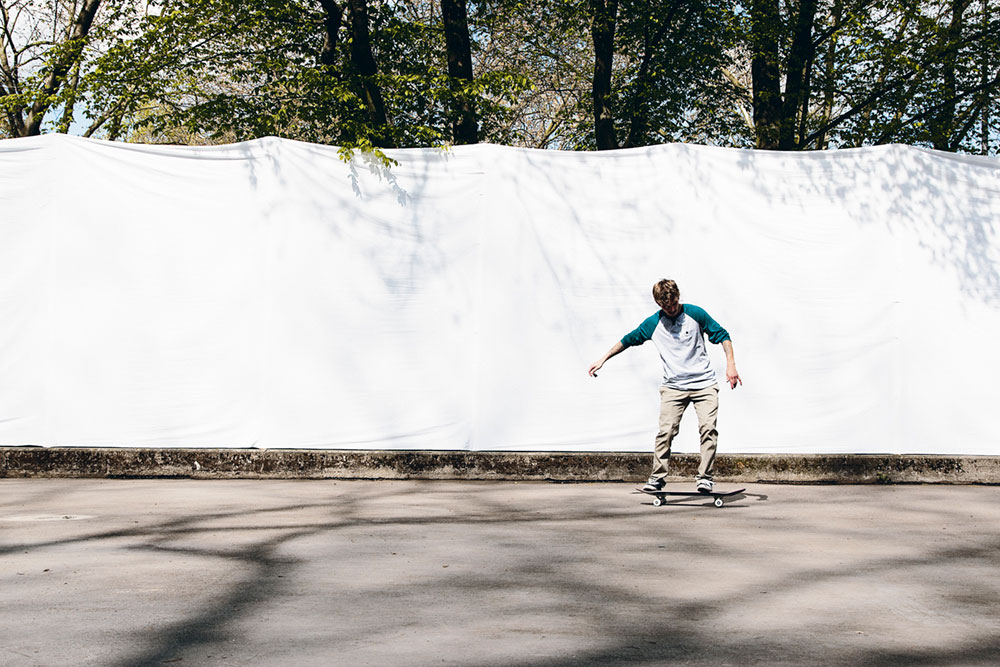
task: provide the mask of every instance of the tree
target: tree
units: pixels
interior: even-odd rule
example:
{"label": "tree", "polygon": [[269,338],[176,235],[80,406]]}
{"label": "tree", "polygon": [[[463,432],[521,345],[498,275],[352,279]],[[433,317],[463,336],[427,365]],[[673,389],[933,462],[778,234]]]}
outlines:
{"label": "tree", "polygon": [[480,117],[484,135],[499,143],[545,148],[574,149],[593,145],[592,80],[594,63],[587,11],[582,3],[557,0],[481,0],[470,6],[470,21],[478,38],[473,43],[478,79],[517,72],[517,77],[507,89],[510,94],[490,97],[494,104],[493,113],[487,118]]}
{"label": "tree", "polygon": [[469,89],[474,82],[471,44],[465,0],[441,0],[441,8],[447,54],[448,73],[452,83],[452,134],[455,144],[473,144],[478,142],[478,124],[473,96],[469,94]]}
{"label": "tree", "polygon": [[624,147],[647,145],[683,135],[685,123],[697,113],[699,99],[708,91],[717,94],[721,106],[729,99],[728,84],[720,70],[729,61],[725,50],[731,46],[731,6],[726,1],[692,0],[589,0],[594,59],[592,95],[596,146],[600,149],[619,148],[619,136],[624,137]]}
{"label": "tree", "polygon": [[[783,14],[776,0],[752,0],[746,23],[746,37],[752,51],[752,95],[755,144],[760,148],[791,150],[828,146],[831,141],[843,146],[897,141],[928,144],[943,150],[958,150],[999,91],[1000,73],[987,73],[983,53],[998,54],[997,39],[1000,23],[988,17],[985,0],[893,0],[834,0],[829,3],[807,0],[790,3]],[[983,18],[978,22],[969,19],[978,5]],[[783,91],[779,82],[784,73]]]}
{"label": "tree", "polygon": [[370,124],[376,138],[376,145],[391,145],[392,140],[388,138],[386,108],[377,79],[378,67],[373,55],[369,27],[368,0],[347,0],[349,8],[351,30],[350,49],[351,63],[360,80],[361,94]]}
{"label": "tree", "polygon": [[473,78],[475,43],[460,0],[447,0],[438,7],[436,0],[266,0],[248,4],[233,0],[175,0],[166,10],[145,18],[136,37],[117,46],[96,64],[91,81],[91,108],[127,108],[125,124],[130,132],[167,141],[182,135],[226,135],[240,140],[268,134],[359,148],[418,146],[478,141],[479,128],[494,132],[505,112],[504,104],[514,92],[523,89],[523,78],[500,68]]}
{"label": "tree", "polygon": [[616,117],[619,118],[624,147],[642,146],[673,140],[690,140],[698,136],[717,142],[727,135],[726,118],[731,116],[732,90],[722,71],[730,62],[729,51],[737,38],[733,26],[734,6],[725,0],[622,0],[616,49],[621,61],[616,82]]}
{"label": "tree", "polygon": [[792,150],[903,142],[949,150],[986,152],[1000,129],[993,107],[1000,92],[1000,18],[989,0],[469,0],[112,0],[0,0],[0,105],[3,136],[73,131],[90,136],[176,142],[232,141],[272,135],[366,149],[483,141],[580,150],[631,147],[674,141]]}
{"label": "tree", "polygon": [[[554,118],[538,123],[544,142],[553,142],[553,137],[561,135],[555,145],[576,149],[610,149],[692,139],[712,141],[730,135],[735,125],[727,119],[729,112],[716,113],[734,102],[735,91],[720,69],[729,59],[727,52],[734,42],[732,3],[727,0],[576,0],[567,3],[556,0],[497,0],[498,7],[503,7],[508,21],[523,28],[524,37],[507,51],[506,57],[528,64],[539,99],[558,111]],[[530,105],[521,112],[530,118],[545,115],[538,107]],[[710,129],[713,122],[721,129],[717,133]]]}
{"label": "tree", "polygon": [[598,150],[619,149],[611,108],[612,84],[615,34],[617,25],[618,0],[589,0],[591,16],[591,32],[594,48],[594,69],[592,83],[592,99],[596,146]]}
{"label": "tree", "polygon": [[[83,63],[87,56],[86,49],[91,42],[98,13],[102,6],[101,0],[83,0],[79,2],[41,2],[33,0],[0,0],[0,104],[6,121],[5,134],[9,136],[33,136],[41,133],[46,114],[58,104],[66,104],[63,119],[58,128],[67,132],[73,114],[73,108]],[[112,22],[121,18],[130,6],[119,3],[106,13],[106,21]]]}

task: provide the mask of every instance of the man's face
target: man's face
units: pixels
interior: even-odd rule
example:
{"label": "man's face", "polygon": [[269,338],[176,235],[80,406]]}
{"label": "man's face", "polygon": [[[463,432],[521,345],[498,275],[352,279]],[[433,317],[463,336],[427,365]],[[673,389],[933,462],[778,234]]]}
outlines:
{"label": "man's face", "polygon": [[670,317],[675,317],[682,311],[682,307],[678,300],[664,304],[661,304],[661,308],[664,313]]}

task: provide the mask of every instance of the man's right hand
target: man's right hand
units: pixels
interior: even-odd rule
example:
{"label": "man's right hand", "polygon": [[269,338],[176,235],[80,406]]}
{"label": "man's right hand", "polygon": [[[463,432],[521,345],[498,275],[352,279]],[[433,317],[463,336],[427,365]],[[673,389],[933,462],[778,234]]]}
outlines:
{"label": "man's right hand", "polygon": [[614,345],[602,359],[592,365],[589,370],[589,375],[593,377],[597,377],[597,371],[601,369],[604,363],[609,359],[622,352],[625,348],[621,342],[614,343]]}

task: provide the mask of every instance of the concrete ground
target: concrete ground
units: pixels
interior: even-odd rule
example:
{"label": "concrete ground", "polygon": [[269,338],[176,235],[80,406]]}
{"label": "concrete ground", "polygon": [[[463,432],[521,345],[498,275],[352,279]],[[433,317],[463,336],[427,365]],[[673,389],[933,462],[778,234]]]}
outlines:
{"label": "concrete ground", "polygon": [[546,484],[541,482],[0,479],[0,665],[514,665],[995,665],[1000,646],[1000,486],[820,486],[748,485],[746,496],[718,509],[700,497],[653,508],[650,497],[630,494],[633,484]]}

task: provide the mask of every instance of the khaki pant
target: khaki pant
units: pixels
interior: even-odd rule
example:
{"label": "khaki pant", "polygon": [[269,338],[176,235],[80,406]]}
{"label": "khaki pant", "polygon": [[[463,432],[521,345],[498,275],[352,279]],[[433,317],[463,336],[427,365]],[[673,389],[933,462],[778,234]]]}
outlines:
{"label": "khaki pant", "polygon": [[699,423],[701,458],[697,477],[711,479],[713,471],[717,445],[718,432],[716,428],[718,407],[718,384],[704,389],[684,391],[661,387],[661,408],[658,433],[655,440],[653,468],[650,479],[663,479],[667,474],[672,441],[678,431],[682,415],[689,404],[693,404]]}

